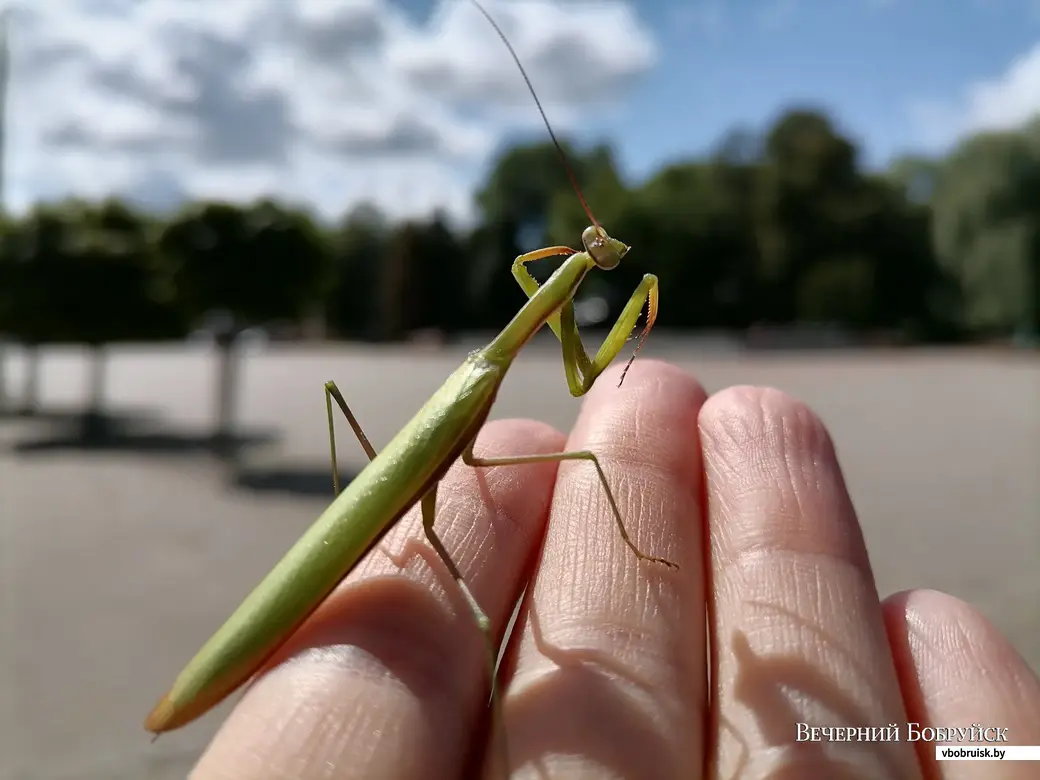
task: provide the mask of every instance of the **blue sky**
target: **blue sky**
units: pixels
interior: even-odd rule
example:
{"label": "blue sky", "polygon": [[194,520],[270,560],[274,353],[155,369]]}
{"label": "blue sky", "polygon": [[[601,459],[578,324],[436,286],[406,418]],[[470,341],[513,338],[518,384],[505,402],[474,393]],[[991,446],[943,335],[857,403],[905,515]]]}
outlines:
{"label": "blue sky", "polygon": [[[245,200],[266,195],[305,205],[331,220],[365,201],[396,217],[425,215],[440,208],[464,222],[474,217],[472,194],[499,149],[514,138],[545,138],[538,115],[507,52],[480,14],[465,0],[228,0],[219,3],[178,0],[33,0],[15,8],[11,31],[12,66],[8,125],[9,179],[5,200],[16,211],[42,199],[116,194],[153,209],[169,209],[190,198]],[[511,37],[557,129],[585,141],[608,140],[615,148],[623,171],[633,183],[667,162],[706,152],[733,128],[764,130],[783,108],[799,105],[822,107],[858,142],[864,162],[874,168],[905,152],[940,153],[965,134],[986,128],[1015,127],[1040,110],[1040,0],[484,0]]]}
{"label": "blue sky", "polygon": [[[652,0],[633,4],[657,40],[659,60],[626,95],[617,114],[592,121],[589,136],[610,138],[627,172],[641,178],[669,160],[709,150],[728,128],[765,128],[785,108],[799,103],[823,107],[858,142],[865,166],[882,167],[895,156],[910,152],[933,154],[946,150],[957,137],[961,121],[971,126],[964,103],[973,84],[1001,81],[1016,59],[1026,57],[1040,41],[1040,2],[1027,0],[742,0],[707,2],[696,0]],[[1040,90],[1033,105],[1040,109]]]}
{"label": "blue sky", "polygon": [[625,119],[615,130],[628,146],[626,157],[635,170],[643,170],[670,156],[713,144],[724,128],[740,123],[763,128],[783,107],[803,102],[825,106],[840,124],[859,139],[866,163],[878,166],[900,152],[939,149],[945,144],[915,116],[917,108],[933,104],[955,109],[972,83],[1001,78],[1015,57],[1024,56],[1040,39],[1040,3],[960,0],[795,0],[767,3],[740,0],[715,6],[723,8],[714,26],[690,11],[694,4],[644,5],[641,11],[660,40],[661,61],[632,96]]}

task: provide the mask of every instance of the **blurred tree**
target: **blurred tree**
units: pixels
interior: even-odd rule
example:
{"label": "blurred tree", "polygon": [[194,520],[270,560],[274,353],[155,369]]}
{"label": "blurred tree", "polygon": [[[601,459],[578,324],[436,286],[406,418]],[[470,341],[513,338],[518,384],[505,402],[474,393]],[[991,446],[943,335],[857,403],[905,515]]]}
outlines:
{"label": "blurred tree", "polygon": [[781,117],[767,135],[755,198],[756,228],[760,260],[752,302],[758,319],[778,323],[793,322],[797,316],[797,289],[800,279],[814,263],[829,255],[844,253],[834,223],[836,212],[849,206],[848,199],[858,184],[855,147],[837,133],[824,115],[810,110],[791,110]]}
{"label": "blurred tree", "polygon": [[80,205],[69,209],[71,244],[65,247],[67,275],[58,286],[67,294],[58,294],[70,328],[67,339],[87,344],[91,351],[87,424],[101,424],[106,374],[106,344],[119,341],[154,341],[184,336],[184,322],[174,304],[172,289],[164,285],[147,222],[118,200],[108,200],[96,205]]}
{"label": "blurred tree", "polygon": [[425,275],[425,308],[419,315],[418,327],[436,329],[450,336],[456,334],[467,326],[470,314],[470,302],[465,283],[469,265],[464,242],[452,227],[447,215],[438,212],[423,227],[423,247],[422,264]]}
{"label": "blurred tree", "polygon": [[511,264],[521,252],[517,237],[519,230],[517,220],[507,217],[500,217],[487,220],[471,233],[465,243],[465,255],[469,261],[469,269],[462,281],[470,311],[470,326],[483,329],[496,329],[504,326],[525,301],[525,296],[510,273]]}
{"label": "blurred tree", "polygon": [[183,325],[174,306],[171,291],[162,284],[157,258],[152,249],[148,223],[122,203],[111,199],[95,205],[71,199],[62,203],[40,206],[5,234],[4,253],[11,259],[15,293],[9,315],[13,333],[29,350],[24,409],[30,413],[38,407],[39,381],[38,345],[58,342],[86,344],[91,350],[87,423],[101,423],[106,361],[105,344],[116,341],[165,339],[183,336]]}
{"label": "blurred tree", "polygon": [[466,322],[469,308],[465,282],[465,260],[462,242],[455,236],[443,214],[437,214],[428,222],[411,221],[404,222],[392,231],[380,282],[381,327],[380,334],[383,338],[398,340],[417,330],[435,330],[442,333],[456,333]]}
{"label": "blurred tree", "polygon": [[853,223],[846,225],[839,222],[839,227],[847,236],[849,246],[855,246],[873,262],[872,283],[866,292],[872,299],[870,315],[861,323],[865,326],[897,331],[916,339],[948,339],[957,337],[959,313],[955,284],[938,263],[931,242],[931,211],[927,205],[910,201],[906,188],[893,184],[889,176],[864,177],[857,197],[859,212]]}
{"label": "blurred tree", "polygon": [[9,312],[12,335],[24,345],[26,363],[21,408],[22,414],[34,414],[39,407],[40,363],[39,346],[47,341],[59,327],[60,312],[51,305],[47,294],[48,278],[56,278],[52,274],[61,271],[60,262],[63,256],[60,250],[62,225],[53,208],[37,207],[8,234],[7,254],[12,261],[13,268],[10,274],[15,292]]}
{"label": "blurred tree", "polygon": [[746,131],[733,131],[722,140],[711,160],[711,180],[714,193],[711,227],[715,235],[712,262],[716,266],[714,296],[718,314],[712,324],[727,328],[747,328],[757,317],[750,304],[759,265],[759,248],[755,230],[757,190],[764,142],[761,138]]}
{"label": "blurred tree", "polygon": [[[710,322],[715,312],[713,289],[716,283],[719,255],[713,252],[714,228],[711,222],[717,203],[711,185],[711,171],[705,163],[685,163],[670,165],[652,177],[634,193],[618,224],[618,237],[633,247],[633,257],[611,274],[611,282],[623,283],[626,293],[615,303],[622,305],[641,276],[647,272],[657,274],[661,285],[661,325],[675,327],[702,326]],[[614,316],[620,312],[616,309],[610,313]]]}
{"label": "blurred tree", "polygon": [[[582,177],[579,181],[586,201],[594,217],[609,233],[613,234],[613,225],[629,204],[631,194],[620,177],[611,150],[604,146],[597,146],[580,158]],[[544,235],[539,237],[538,246],[552,244],[571,246],[576,249],[581,249],[580,235],[590,223],[589,217],[566,177],[549,198],[544,219],[545,225]],[[557,167],[562,167],[562,163],[557,160]]]}
{"label": "blurred tree", "polygon": [[62,330],[64,313],[53,296],[49,294],[55,280],[62,278],[68,227],[57,206],[36,206],[23,220],[16,223],[5,237],[5,252],[12,265],[9,276],[14,290],[8,312],[11,334],[24,345],[26,357],[25,382],[22,397],[22,414],[34,414],[39,405],[40,363],[39,345],[56,339]]}
{"label": "blurred tree", "polygon": [[[606,146],[596,146],[581,158],[583,173],[582,193],[596,221],[611,235],[631,245],[632,239],[626,232],[634,195],[623,182],[615,164],[612,152]],[[644,273],[651,267],[644,262],[648,258],[644,252],[632,253],[617,269],[608,274],[593,272],[580,288],[575,298],[579,323],[583,320],[582,310],[598,312],[591,325],[610,326]],[[561,245],[582,251],[581,233],[592,223],[573,187],[568,182],[550,198],[545,233],[538,246]],[[529,264],[528,269],[543,282],[565,258],[557,257]]]}
{"label": "blurred tree", "polygon": [[986,133],[967,140],[954,150],[940,169],[932,206],[934,212],[933,233],[937,256],[959,283],[964,297],[965,324],[972,330],[986,335],[1007,335],[1016,331],[1036,334],[1040,329],[1040,147],[1034,126],[1020,133]]}
{"label": "blurred tree", "polygon": [[934,195],[938,177],[943,160],[911,155],[897,158],[890,165],[886,174],[886,179],[913,204],[929,204]]}
{"label": "blurred tree", "polygon": [[[588,223],[557,151],[550,141],[511,147],[500,155],[476,198],[483,226],[470,236],[473,287],[472,300],[478,302],[477,317],[483,326],[504,324],[526,299],[509,272],[516,255],[554,242],[580,249],[580,233]],[[610,229],[608,219],[612,214],[608,201],[617,193],[619,180],[608,148],[601,145],[581,154],[566,140],[561,145],[576,179],[588,199],[595,190],[597,201],[589,204],[599,220]],[[537,278],[545,279],[546,267],[558,264],[558,258],[533,265],[531,269]]]}
{"label": "blurred tree", "polygon": [[377,336],[376,307],[373,292],[378,288],[380,271],[386,261],[388,240],[390,229],[383,215],[371,205],[363,205],[350,212],[338,227],[332,239],[333,257],[332,280],[326,300],[326,314],[329,324],[339,336],[353,338],[373,338]]}
{"label": "blurred tree", "polygon": [[4,212],[0,212],[0,416],[8,410],[6,342],[13,338],[15,325],[13,318],[15,311],[16,282],[15,275],[16,268],[15,259],[12,253],[12,239],[19,223]]}
{"label": "blurred tree", "polygon": [[197,327],[207,321],[215,324],[215,339],[220,355],[214,440],[219,446],[231,442],[234,405],[237,399],[237,361],[232,347],[243,329],[283,321],[298,323],[323,300],[332,281],[332,244],[305,213],[286,209],[266,199],[246,208],[215,202],[190,205],[165,228],[159,239],[159,249],[166,261],[171,283],[190,323]]}
{"label": "blurred tree", "polygon": [[761,319],[774,322],[823,321],[859,329],[878,329],[937,333],[938,322],[949,315],[949,299],[935,300],[934,291],[944,282],[929,245],[926,208],[917,202],[929,191],[928,166],[908,162],[887,177],[871,177],[858,170],[855,145],[839,135],[826,117],[813,111],[797,110],[783,115],[767,136],[755,196],[756,233],[760,252],[760,263],[749,304]]}
{"label": "blurred tree", "polygon": [[[544,238],[550,212],[550,204],[557,193],[571,190],[570,182],[558,152],[550,141],[514,146],[501,154],[493,165],[487,180],[476,196],[478,206],[485,220],[511,219],[517,223],[521,231],[540,232],[531,238],[532,247]],[[561,145],[576,179],[583,190],[589,183],[591,175],[601,174],[605,166],[611,165],[609,150],[605,147],[597,147],[582,155],[568,141],[564,140]]]}
{"label": "blurred tree", "polygon": [[379,338],[387,340],[402,340],[411,328],[412,320],[421,290],[417,277],[421,272],[421,228],[416,222],[404,222],[393,229],[381,271],[379,287]]}
{"label": "blurred tree", "polygon": [[853,255],[846,257],[830,257],[828,261],[809,268],[799,282],[796,305],[800,323],[841,324],[861,327],[870,325],[873,313],[875,278],[875,265],[872,258]]}
{"label": "blurred tree", "polygon": [[757,271],[758,248],[754,241],[752,210],[756,167],[716,158],[710,161],[670,165],[653,177],[636,193],[635,210],[642,215],[642,227],[626,227],[626,234],[648,259],[646,268],[660,275],[663,292],[661,324],[677,327],[739,327],[746,323],[749,315],[742,304]]}

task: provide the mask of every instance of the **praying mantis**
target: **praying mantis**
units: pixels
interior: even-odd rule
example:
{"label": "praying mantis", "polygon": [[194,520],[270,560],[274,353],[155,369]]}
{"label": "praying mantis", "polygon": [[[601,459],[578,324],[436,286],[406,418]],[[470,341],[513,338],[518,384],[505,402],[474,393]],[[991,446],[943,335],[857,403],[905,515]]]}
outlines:
{"label": "praying mantis", "polygon": [[[466,465],[480,468],[582,459],[594,466],[623,540],[639,559],[673,568],[678,565],[642,552],[629,536],[605,474],[596,455],[587,450],[511,457],[480,458],[474,455],[474,440],[485,422],[510,365],[532,336],[546,323],[561,343],[567,383],[572,396],[583,396],[624,347],[646,303],[648,315],[638,343],[621,376],[619,386],[655,322],[658,305],[658,278],[645,274],[594,357],[588,357],[576,325],[573,298],[586,275],[594,269],[611,270],[618,266],[631,248],[608,235],[593,216],[521,62],[500,27],[477,0],[472,0],[506,45],[533,96],[572,185],[591,223],[582,233],[582,251],[553,245],[517,256],[511,270],[529,300],[489,344],[473,352],[380,453],[375,451],[334,382],[325,385],[335,499],[181,672],[145,720],[145,728],[157,735],[184,726],[209,711],[254,676],[348,573],[416,503],[420,504],[423,528],[428,541],[460,589],[486,641],[490,663],[492,703],[495,697],[495,662],[497,653],[489,619],[475,599],[435,531],[438,483],[460,455]],[[368,466],[340,492],[336,457],[333,402],[340,408],[369,458]],[[525,266],[532,261],[556,256],[567,257],[545,283],[539,284]]]}

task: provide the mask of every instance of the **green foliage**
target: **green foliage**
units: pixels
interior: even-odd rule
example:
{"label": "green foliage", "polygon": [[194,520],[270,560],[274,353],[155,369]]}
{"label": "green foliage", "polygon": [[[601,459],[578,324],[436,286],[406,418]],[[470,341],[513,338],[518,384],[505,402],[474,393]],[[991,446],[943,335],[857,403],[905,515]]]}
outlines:
{"label": "green foliage", "polygon": [[355,209],[334,229],[329,238],[332,261],[329,292],[325,300],[326,318],[334,333],[347,338],[373,338],[377,336],[377,314],[378,310],[373,293],[379,286],[382,260],[386,255],[390,230],[383,217],[374,207],[364,205]]}
{"label": "green foliage", "polygon": [[[550,215],[550,204],[557,193],[571,190],[569,179],[556,150],[550,142],[516,146],[504,152],[494,165],[488,180],[475,197],[485,222],[511,220],[521,225],[528,223],[547,223]],[[567,142],[563,140],[562,145],[576,180],[583,188],[589,183],[590,173],[600,168],[609,161],[609,152],[604,148],[597,148],[586,154],[580,154]]]}
{"label": "green foliage", "polygon": [[1040,136],[1035,125],[1019,133],[990,133],[977,136],[960,145],[939,167],[933,203],[933,238],[939,261],[950,274],[959,280],[964,299],[963,322],[967,329],[982,334],[1005,334],[1016,331],[1040,332]]}
{"label": "green foliage", "polygon": [[[601,225],[634,248],[624,263],[610,274],[598,274],[578,295],[602,299],[613,319],[643,274],[653,272],[661,279],[660,325],[676,328],[744,328],[757,324],[831,323],[848,329],[898,331],[910,337],[934,339],[1040,331],[1040,121],[1016,133],[986,134],[966,141],[946,159],[902,158],[881,176],[862,170],[855,145],[821,112],[803,108],[787,112],[763,132],[735,129],[704,158],[672,161],[642,182],[625,181],[608,147],[564,148],[576,179]],[[115,340],[177,337],[223,311],[235,332],[250,325],[291,324],[322,315],[334,335],[348,338],[401,339],[420,329],[500,328],[525,301],[509,270],[517,254],[547,244],[578,246],[589,220],[553,147],[549,142],[512,147],[500,155],[476,195],[480,219],[471,231],[456,230],[443,215],[393,224],[371,207],[359,207],[334,226],[319,226],[308,214],[267,200],[243,206],[217,202],[193,203],[167,222],[150,219],[115,201],[93,204],[74,201],[39,206],[23,217],[0,219],[0,330],[30,345],[71,340],[98,345]],[[560,260],[548,259],[530,269],[543,279]]]}
{"label": "green foliage", "polygon": [[204,317],[218,311],[230,314],[237,327],[268,323],[282,319],[297,320],[308,312],[308,305],[326,293],[332,281],[332,251],[327,239],[306,214],[283,208],[269,201],[262,201],[245,208],[226,203],[192,204],[162,230],[158,242],[158,249],[164,260],[164,269],[187,317],[196,325]]}
{"label": "green foliage", "polygon": [[7,220],[1,237],[6,274],[11,280],[11,292],[6,303],[6,318],[11,334],[26,343],[71,342],[98,344],[123,340],[152,340],[182,336],[184,330],[169,289],[164,289],[158,273],[159,265],[147,223],[116,201],[91,204],[72,200],[57,204],[38,206],[21,221]]}

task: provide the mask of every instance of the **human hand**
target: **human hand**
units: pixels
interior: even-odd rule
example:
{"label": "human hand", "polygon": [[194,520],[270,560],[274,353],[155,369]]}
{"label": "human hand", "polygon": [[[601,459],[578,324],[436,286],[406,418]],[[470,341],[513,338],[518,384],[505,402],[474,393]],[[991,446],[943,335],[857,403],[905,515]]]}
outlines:
{"label": "human hand", "polygon": [[[679,571],[638,560],[621,539],[594,470],[588,462],[551,463],[478,469],[455,465],[438,492],[437,530],[500,636],[528,576],[534,574],[500,683],[509,763],[515,776],[666,778],[1002,778],[1036,777],[1029,763],[935,762],[933,743],[907,741],[906,724],[1005,727],[1010,744],[1040,744],[1040,681],[998,631],[971,607],[939,592],[913,591],[879,601],[862,537],[829,438],[813,412],[775,390],[736,387],[709,398],[695,381],[667,364],[637,360],[620,390],[613,368],[592,388],[569,440],[545,425],[527,421],[493,421],[480,435],[475,453],[485,457],[588,448],[599,455],[628,530],[641,550],[679,563]],[[414,510],[318,610],[243,697],[195,769],[196,780],[280,778],[460,778],[485,754],[494,777],[497,752],[487,749],[486,660],[480,634],[451,580],[425,541]],[[899,742],[797,742],[798,726],[900,727]]]}

